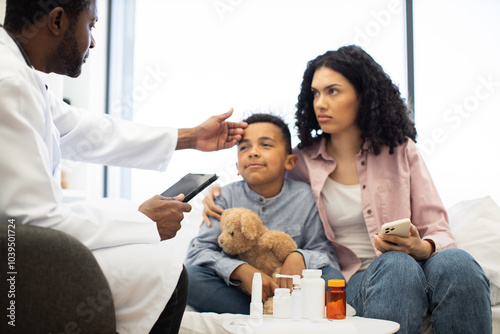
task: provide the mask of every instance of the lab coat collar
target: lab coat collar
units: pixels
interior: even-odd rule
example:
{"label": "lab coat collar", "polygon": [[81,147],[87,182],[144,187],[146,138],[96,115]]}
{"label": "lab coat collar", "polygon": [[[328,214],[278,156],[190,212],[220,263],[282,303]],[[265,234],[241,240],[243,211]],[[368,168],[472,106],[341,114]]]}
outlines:
{"label": "lab coat collar", "polygon": [[17,40],[9,31],[5,29],[3,25],[0,24],[0,28],[4,30],[6,33],[13,41],[18,48],[21,54],[29,67],[33,67],[32,66],[24,50],[20,44]]}

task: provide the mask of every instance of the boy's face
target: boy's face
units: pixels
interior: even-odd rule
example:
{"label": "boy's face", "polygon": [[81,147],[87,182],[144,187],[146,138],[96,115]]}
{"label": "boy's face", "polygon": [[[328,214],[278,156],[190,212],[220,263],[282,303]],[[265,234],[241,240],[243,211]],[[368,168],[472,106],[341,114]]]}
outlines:
{"label": "boy's face", "polygon": [[263,122],[250,124],[244,131],[242,139],[238,145],[238,172],[248,184],[252,190],[268,198],[277,195],[281,191],[285,170],[292,170],[295,166],[296,160],[296,156],[287,153],[285,142],[281,131],[277,125]]}

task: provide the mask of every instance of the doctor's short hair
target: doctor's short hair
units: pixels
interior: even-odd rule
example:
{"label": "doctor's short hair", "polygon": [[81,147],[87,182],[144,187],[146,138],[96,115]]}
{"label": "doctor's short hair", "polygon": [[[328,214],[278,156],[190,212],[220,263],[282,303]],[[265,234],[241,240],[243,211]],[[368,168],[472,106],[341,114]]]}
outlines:
{"label": "doctor's short hair", "polygon": [[72,22],[79,16],[82,11],[90,6],[90,0],[7,0],[4,24],[9,31],[20,33],[26,30],[26,33],[33,33],[33,29],[28,29],[41,23],[42,23],[44,18],[54,9],[58,7],[62,7]]}
{"label": "doctor's short hair", "polygon": [[276,115],[271,114],[267,113],[255,113],[243,120],[245,122],[249,125],[255,123],[270,123],[276,125],[280,129],[285,145],[288,154],[292,154],[291,141],[291,134],[288,126],[282,118]]}

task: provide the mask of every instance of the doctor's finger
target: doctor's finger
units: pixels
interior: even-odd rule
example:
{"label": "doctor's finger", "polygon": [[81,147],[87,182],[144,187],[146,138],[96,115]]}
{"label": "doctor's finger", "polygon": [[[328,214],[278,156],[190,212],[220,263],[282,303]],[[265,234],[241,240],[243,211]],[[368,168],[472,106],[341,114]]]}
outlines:
{"label": "doctor's finger", "polygon": [[185,196],[185,195],[181,193],[174,197],[164,197],[160,195],[161,196],[159,196],[161,200],[178,201],[182,202],[184,200]]}
{"label": "doctor's finger", "polygon": [[178,202],[179,204],[178,203],[179,209],[183,212],[190,212],[192,210],[192,206],[190,204],[182,202]]}

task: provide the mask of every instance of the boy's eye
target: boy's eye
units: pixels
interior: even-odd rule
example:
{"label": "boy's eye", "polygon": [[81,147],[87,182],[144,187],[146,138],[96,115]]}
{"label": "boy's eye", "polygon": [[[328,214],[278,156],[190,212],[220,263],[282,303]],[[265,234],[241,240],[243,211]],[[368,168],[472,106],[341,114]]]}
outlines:
{"label": "boy's eye", "polygon": [[243,145],[239,147],[239,151],[242,151],[246,149],[248,147]]}

